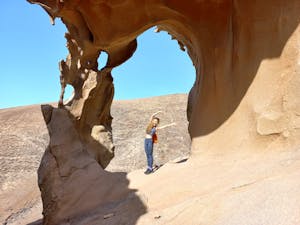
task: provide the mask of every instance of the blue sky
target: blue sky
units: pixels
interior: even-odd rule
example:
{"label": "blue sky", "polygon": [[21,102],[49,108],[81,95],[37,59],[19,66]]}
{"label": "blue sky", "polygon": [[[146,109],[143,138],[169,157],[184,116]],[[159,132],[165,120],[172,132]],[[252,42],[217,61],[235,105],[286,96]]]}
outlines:
{"label": "blue sky", "polygon": [[[48,16],[39,6],[30,4],[23,0],[16,0],[12,1],[0,1],[1,10],[0,19],[0,45],[1,49],[0,60],[0,108],[4,108],[25,105],[36,104],[48,102],[54,102],[58,100],[60,91],[58,62],[66,57],[67,51],[65,46],[66,42],[64,36],[66,29],[59,19],[56,20],[56,25],[52,27]],[[114,78],[115,90],[115,99],[131,99],[148,97],[176,93],[188,93],[195,79],[195,70],[186,52],[181,51],[176,41],[172,40],[166,32],[154,33],[153,28],[138,36],[138,47],[133,57],[125,63],[114,69],[112,73]],[[105,64],[106,58],[104,53],[98,60],[101,65]],[[69,87],[66,95],[70,95],[71,89]]]}

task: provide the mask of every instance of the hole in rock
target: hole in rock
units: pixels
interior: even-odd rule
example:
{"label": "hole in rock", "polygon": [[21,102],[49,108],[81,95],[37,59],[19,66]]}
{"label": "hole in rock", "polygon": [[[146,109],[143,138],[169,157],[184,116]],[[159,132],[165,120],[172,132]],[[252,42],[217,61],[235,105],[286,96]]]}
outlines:
{"label": "hole in rock", "polygon": [[102,51],[99,56],[97,61],[98,63],[98,68],[99,72],[102,68],[104,68],[107,63],[108,58],[108,54],[106,52]]}
{"label": "hole in rock", "polygon": [[115,156],[107,167],[107,170],[116,171],[130,171],[138,169],[146,168],[147,164],[144,146],[144,141],[146,133],[145,129],[148,125],[150,116],[157,111],[163,111],[157,115],[160,119],[161,126],[175,122],[176,126],[171,126],[158,131],[158,143],[154,145],[153,155],[154,157],[154,164],[161,165],[171,161],[175,162],[179,161],[183,162],[189,156],[190,148],[190,137],[188,133],[188,125],[186,113],[188,94],[196,78],[196,72],[191,60],[186,51],[182,51],[176,39],[172,40],[171,36],[166,32],[162,31],[158,33],[154,33],[154,28],[151,28],[139,36],[137,49],[133,56],[123,64],[113,70],[112,74],[114,78],[115,92],[115,98],[112,107],[113,125],[113,135],[115,147]]}
{"label": "hole in rock", "polygon": [[64,103],[66,103],[70,101],[73,97],[74,93],[74,89],[72,85],[67,84],[65,89],[64,98]]}

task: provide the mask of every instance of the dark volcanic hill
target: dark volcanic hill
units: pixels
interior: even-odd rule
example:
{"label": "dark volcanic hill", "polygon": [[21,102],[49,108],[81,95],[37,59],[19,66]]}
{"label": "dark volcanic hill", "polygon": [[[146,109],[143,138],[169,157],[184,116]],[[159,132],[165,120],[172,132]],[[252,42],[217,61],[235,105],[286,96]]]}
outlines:
{"label": "dark volcanic hill", "polygon": [[[7,224],[14,224],[13,221],[17,221],[34,207],[40,207],[39,194],[37,187],[36,177],[36,173],[40,160],[49,140],[47,129],[43,120],[39,105],[28,106],[5,109],[0,109],[0,206],[0,223],[6,220]],[[152,113],[160,110],[164,112],[158,115],[161,120],[161,125],[176,122],[176,126],[170,127],[159,131],[159,141],[154,150],[155,164],[163,164],[168,161],[181,157],[185,157],[189,154],[190,146],[190,140],[187,129],[186,109],[187,95],[183,94],[176,94],[143,99],[114,101],[112,106],[113,126],[113,135],[115,147],[115,157],[107,168],[107,170],[114,171],[124,171],[128,172],[135,169],[144,168],[146,164],[146,159],[144,151],[144,143],[145,129]]]}

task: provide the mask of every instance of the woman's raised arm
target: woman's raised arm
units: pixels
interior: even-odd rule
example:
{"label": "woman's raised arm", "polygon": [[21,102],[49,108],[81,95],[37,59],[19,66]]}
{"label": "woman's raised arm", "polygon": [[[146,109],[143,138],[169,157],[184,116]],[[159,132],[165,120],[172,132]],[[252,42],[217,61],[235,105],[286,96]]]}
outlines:
{"label": "woman's raised arm", "polygon": [[153,118],[154,117],[158,114],[163,112],[161,111],[157,111],[157,112],[151,115],[150,120],[151,122]]}

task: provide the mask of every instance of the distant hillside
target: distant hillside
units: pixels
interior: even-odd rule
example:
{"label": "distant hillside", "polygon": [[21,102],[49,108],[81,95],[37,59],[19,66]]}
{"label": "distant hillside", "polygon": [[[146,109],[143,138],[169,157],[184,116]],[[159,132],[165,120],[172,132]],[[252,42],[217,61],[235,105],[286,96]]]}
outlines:
{"label": "distant hillside", "polygon": [[[26,220],[26,215],[34,210],[35,218],[39,219],[41,216],[41,203],[39,190],[37,184],[37,170],[40,160],[49,140],[47,129],[42,117],[39,104],[38,105],[28,106],[5,109],[0,110],[0,160],[0,224],[27,224],[27,222],[32,222],[32,219]],[[18,221],[25,218],[22,222]]]}
{"label": "distant hillside", "polygon": [[[183,94],[177,94],[144,99],[116,101],[114,101],[112,106],[113,126],[113,135],[115,146],[115,157],[111,162],[107,169],[111,171],[131,171],[145,166],[144,141],[145,129],[151,114],[159,110],[164,112],[158,115],[161,119],[161,125],[176,121],[176,126],[168,128],[159,132],[159,143],[155,146],[155,150],[154,154],[156,163],[161,164],[178,157],[186,156],[189,152],[190,140],[187,130],[186,107],[187,96]],[[0,138],[1,142],[0,149],[0,189],[7,188],[3,183],[8,183],[13,186],[14,181],[29,173],[36,172],[40,160],[49,140],[48,133],[41,114],[39,105],[34,105],[0,110]]]}
{"label": "distant hillside", "polygon": [[0,138],[1,142],[0,149],[0,190],[9,188],[7,186],[14,186],[14,181],[15,181],[29,174],[35,173],[39,165],[40,160],[49,140],[47,129],[42,117],[39,105],[34,105],[32,106],[28,106],[5,109],[0,109]]}
{"label": "distant hillside", "polygon": [[158,115],[161,120],[160,125],[176,122],[177,125],[163,129],[158,132],[158,144],[155,145],[154,150],[154,155],[155,163],[161,164],[179,157],[184,157],[189,154],[190,146],[190,138],[188,132],[188,124],[186,116],[187,95],[181,94],[177,94],[175,95],[171,95],[155,97],[151,98],[126,101],[115,101],[112,106],[113,126],[113,132],[114,142],[116,147],[115,152],[115,157],[111,162],[107,168],[107,170],[114,171],[131,171],[134,169],[145,167],[146,161],[144,150],[144,144],[145,130],[152,112],[153,113],[160,110],[164,112]]}

